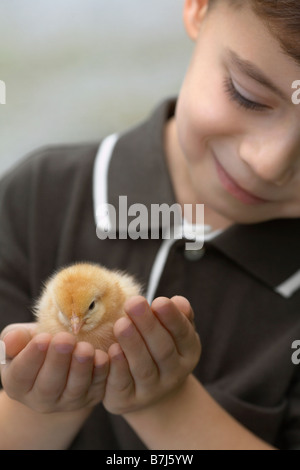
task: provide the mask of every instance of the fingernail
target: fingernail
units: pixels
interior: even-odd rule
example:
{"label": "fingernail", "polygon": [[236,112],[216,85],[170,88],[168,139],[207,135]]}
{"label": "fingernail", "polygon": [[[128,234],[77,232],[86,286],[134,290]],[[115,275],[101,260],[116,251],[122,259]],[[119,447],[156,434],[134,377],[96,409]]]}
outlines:
{"label": "fingernail", "polygon": [[37,347],[39,351],[46,351],[49,345],[48,343],[37,343]]}
{"label": "fingernail", "polygon": [[97,370],[100,370],[105,368],[106,366],[107,368],[107,362],[96,362],[94,366]]}
{"label": "fingernail", "polygon": [[91,357],[89,356],[75,356],[75,359],[80,363],[85,363],[89,361],[90,359],[91,361]]}
{"label": "fingernail", "polygon": [[55,350],[60,353],[65,354],[71,353],[73,349],[73,345],[69,344],[56,344],[55,346]]}
{"label": "fingernail", "polygon": [[120,360],[124,359],[124,355],[121,351],[120,353],[116,353],[118,354],[112,356],[112,359],[115,360]]}
{"label": "fingernail", "polygon": [[142,302],[135,305],[135,306],[131,308],[131,313],[136,316],[140,316],[144,314],[146,310],[146,306],[144,302]]}
{"label": "fingernail", "polygon": [[122,350],[119,344],[118,343],[114,343],[110,348],[109,350],[110,352],[110,356],[112,360],[120,360],[124,358],[124,355]]}
{"label": "fingernail", "polygon": [[123,318],[122,320],[123,324],[123,330],[121,331],[121,335],[125,337],[128,337],[132,335],[134,331],[134,327],[131,321],[127,318]]}
{"label": "fingernail", "polygon": [[12,329],[10,330],[6,333],[5,334],[2,339],[3,339],[3,340],[8,338],[10,334],[14,332],[16,329]]}

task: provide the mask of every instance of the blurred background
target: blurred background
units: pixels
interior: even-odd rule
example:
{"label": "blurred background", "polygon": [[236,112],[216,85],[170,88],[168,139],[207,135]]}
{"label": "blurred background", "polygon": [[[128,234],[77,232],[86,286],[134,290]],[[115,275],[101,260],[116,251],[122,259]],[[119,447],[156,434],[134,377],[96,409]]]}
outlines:
{"label": "blurred background", "polygon": [[6,82],[6,105],[0,105],[0,175],[32,150],[44,145],[99,140],[108,133],[124,130],[148,116],[161,99],[178,94],[192,51],[192,44],[185,33],[182,20],[183,0],[0,0],[0,79]]}

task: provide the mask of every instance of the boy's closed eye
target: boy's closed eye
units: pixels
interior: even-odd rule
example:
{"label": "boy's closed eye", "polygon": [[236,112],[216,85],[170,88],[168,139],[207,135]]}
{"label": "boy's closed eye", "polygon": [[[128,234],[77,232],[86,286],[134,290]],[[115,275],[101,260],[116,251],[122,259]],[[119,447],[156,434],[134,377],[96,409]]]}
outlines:
{"label": "boy's closed eye", "polygon": [[241,107],[247,110],[258,111],[263,111],[272,109],[269,106],[250,100],[244,96],[237,90],[235,85],[233,83],[232,79],[226,77],[223,83],[224,85],[224,89],[229,98]]}

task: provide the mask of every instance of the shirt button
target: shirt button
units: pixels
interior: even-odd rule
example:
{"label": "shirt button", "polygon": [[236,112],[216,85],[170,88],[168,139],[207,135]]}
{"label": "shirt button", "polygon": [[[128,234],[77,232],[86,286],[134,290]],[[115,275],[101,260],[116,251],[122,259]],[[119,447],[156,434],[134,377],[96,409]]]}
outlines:
{"label": "shirt button", "polygon": [[205,253],[205,249],[204,247],[198,250],[185,250],[184,252],[184,256],[186,260],[191,261],[197,261],[201,259],[204,255]]}

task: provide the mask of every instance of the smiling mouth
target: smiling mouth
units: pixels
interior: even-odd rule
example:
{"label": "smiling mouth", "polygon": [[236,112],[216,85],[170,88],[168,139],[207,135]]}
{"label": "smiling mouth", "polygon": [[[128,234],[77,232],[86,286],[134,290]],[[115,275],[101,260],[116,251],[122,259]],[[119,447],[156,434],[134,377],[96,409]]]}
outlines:
{"label": "smiling mouth", "polygon": [[266,200],[256,196],[240,187],[225,170],[214,155],[214,158],[218,175],[221,183],[225,190],[237,199],[241,201],[242,203],[250,205],[257,205],[270,202]]}

